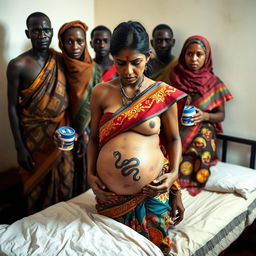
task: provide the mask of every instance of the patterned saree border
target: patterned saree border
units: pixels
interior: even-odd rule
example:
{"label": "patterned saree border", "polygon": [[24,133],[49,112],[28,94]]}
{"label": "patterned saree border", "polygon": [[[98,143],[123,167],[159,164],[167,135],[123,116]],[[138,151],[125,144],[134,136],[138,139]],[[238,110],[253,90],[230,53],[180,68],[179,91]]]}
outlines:
{"label": "patterned saree border", "polygon": [[[105,122],[100,125],[101,128],[104,125],[113,118],[129,107],[135,103],[133,102],[130,103],[122,107],[114,113],[108,118],[107,118]],[[162,83],[163,82],[157,82],[153,84],[146,89],[135,98],[135,100],[144,95],[150,90],[154,89]]]}
{"label": "patterned saree border", "polygon": [[137,126],[153,117],[158,116],[164,112],[168,109],[174,104],[182,98],[186,96],[187,95],[182,95],[178,97],[173,101],[173,102],[167,105],[166,106],[166,107],[157,112],[152,115],[149,116],[145,118],[139,122],[137,122],[134,126],[130,126],[132,127],[129,129],[131,129]]}
{"label": "patterned saree border", "polygon": [[117,218],[129,212],[135,208],[136,208],[137,205],[145,199],[145,195],[139,195],[135,196],[126,202],[125,202],[120,205],[115,206],[107,209],[99,209],[103,206],[100,206],[100,208],[98,208],[98,212],[103,215],[112,218]]}
{"label": "patterned saree border", "polygon": [[[172,99],[170,103],[166,103],[166,98],[179,90],[166,84],[162,82],[159,82],[154,84],[141,93],[135,100],[135,101],[128,105],[123,107],[109,117],[100,127],[100,141],[102,145],[105,138],[110,138],[114,136],[114,132],[118,130],[118,126],[123,128],[122,132],[126,131],[138,125],[155,116],[159,115],[168,109],[172,105],[180,99],[186,96],[186,94],[180,95],[174,99]],[[138,119],[139,114],[148,114],[148,116]],[[154,111],[152,109],[153,104],[157,104]],[[129,121],[129,125],[124,126],[125,121]]]}

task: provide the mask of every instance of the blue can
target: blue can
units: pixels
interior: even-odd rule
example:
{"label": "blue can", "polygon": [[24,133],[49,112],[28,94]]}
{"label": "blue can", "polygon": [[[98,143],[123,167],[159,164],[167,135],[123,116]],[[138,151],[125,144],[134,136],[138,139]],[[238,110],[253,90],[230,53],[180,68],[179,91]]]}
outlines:
{"label": "blue can", "polygon": [[75,132],[75,131],[72,127],[64,126],[62,127],[61,127],[57,130],[58,132],[61,136],[61,140],[65,142],[64,143],[63,147],[59,147],[59,149],[66,151],[72,150],[74,146]]}
{"label": "blue can", "polygon": [[182,115],[181,120],[182,125],[187,126],[193,126],[194,124],[195,123],[191,120],[193,116],[194,115],[196,114],[196,110],[195,106],[191,105],[185,105],[183,111]]}

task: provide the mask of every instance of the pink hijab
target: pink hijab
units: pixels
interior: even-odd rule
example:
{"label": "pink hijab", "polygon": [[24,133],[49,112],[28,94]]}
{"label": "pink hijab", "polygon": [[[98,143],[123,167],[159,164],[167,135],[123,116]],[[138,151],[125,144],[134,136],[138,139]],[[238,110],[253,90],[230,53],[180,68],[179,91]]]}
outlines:
{"label": "pink hijab", "polygon": [[[173,86],[189,94],[192,93],[198,93],[202,95],[208,91],[209,89],[213,87],[218,78],[213,74],[212,59],[212,54],[210,45],[207,39],[199,35],[195,35],[188,38],[185,42],[182,49],[179,59],[178,64],[174,69],[170,76],[172,86]],[[187,49],[190,45],[195,43],[199,44],[206,52],[206,58],[204,66],[200,70],[192,71],[187,68],[185,64],[185,54]]]}

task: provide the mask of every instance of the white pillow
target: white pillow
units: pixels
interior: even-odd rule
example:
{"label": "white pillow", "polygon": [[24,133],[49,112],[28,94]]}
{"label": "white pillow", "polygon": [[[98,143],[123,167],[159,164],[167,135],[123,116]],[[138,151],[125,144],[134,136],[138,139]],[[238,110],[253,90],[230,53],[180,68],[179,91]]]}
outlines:
{"label": "white pillow", "polygon": [[216,165],[210,168],[211,174],[206,184],[205,189],[210,191],[221,192],[235,192],[241,195],[242,197],[247,198],[252,191],[256,190],[256,170],[249,168],[233,164],[225,163],[219,161]]}

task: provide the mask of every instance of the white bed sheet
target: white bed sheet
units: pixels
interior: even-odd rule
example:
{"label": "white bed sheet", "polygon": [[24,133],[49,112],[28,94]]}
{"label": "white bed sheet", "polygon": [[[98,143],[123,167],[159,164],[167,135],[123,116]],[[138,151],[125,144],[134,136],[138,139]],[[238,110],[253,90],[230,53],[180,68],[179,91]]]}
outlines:
{"label": "white bed sheet", "polygon": [[62,256],[66,255],[75,256],[94,256],[98,255],[107,256],[115,256],[113,255],[128,256],[151,255],[162,256],[161,250],[148,240],[130,228],[111,219],[96,213],[94,196],[91,190],[70,201],[59,203],[31,216],[22,219],[10,225],[0,225],[0,255],[6,255],[10,256],[14,255],[25,256],[29,255],[38,256],[53,256],[58,255]]}
{"label": "white bed sheet", "polygon": [[240,196],[233,193],[222,193],[203,191],[195,197],[190,196],[187,191],[183,190],[183,198],[185,209],[185,213],[184,220],[178,225],[169,229],[169,234],[175,246],[172,255],[201,256],[213,256],[217,255],[226,248],[241,234],[245,227],[253,223],[253,222],[256,217],[256,191],[251,194],[247,200]]}
{"label": "white bed sheet", "polygon": [[[38,213],[22,219],[10,225],[0,225],[0,255],[6,255],[10,256],[15,255],[23,256],[27,255],[40,256],[70,255],[75,256],[86,255],[101,256],[141,256],[158,256],[162,255],[161,250],[148,240],[131,229],[111,219],[96,213],[94,193],[90,190],[85,193],[67,202],[62,202],[48,208]],[[227,247],[231,242],[235,240],[246,226],[252,223],[256,216],[256,191],[251,195],[248,200],[234,194],[229,193],[225,194],[204,191],[195,197],[191,197],[186,191],[183,191],[183,199],[186,210],[184,220],[177,226],[170,229],[169,234],[173,242],[173,250],[170,255],[188,256],[193,255],[209,255],[214,256]],[[229,229],[222,230],[225,226]]]}

